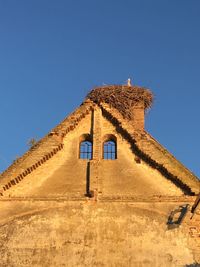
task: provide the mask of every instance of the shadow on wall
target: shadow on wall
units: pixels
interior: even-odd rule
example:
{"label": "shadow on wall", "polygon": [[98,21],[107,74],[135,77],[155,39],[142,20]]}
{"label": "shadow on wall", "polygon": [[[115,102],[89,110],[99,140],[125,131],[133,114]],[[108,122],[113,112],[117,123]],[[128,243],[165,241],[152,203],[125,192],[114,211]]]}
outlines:
{"label": "shadow on wall", "polygon": [[87,162],[86,175],[86,191],[85,196],[91,198],[94,196],[94,192],[90,190],[90,161]]}
{"label": "shadow on wall", "polygon": [[200,264],[198,263],[192,263],[194,264],[185,265],[185,267],[200,267]]}
{"label": "shadow on wall", "polygon": [[168,218],[167,225],[167,226],[169,230],[172,229],[179,227],[183,220],[186,215],[189,205],[190,204],[185,204],[187,205],[182,205],[175,209],[176,210],[171,211],[171,212]]}

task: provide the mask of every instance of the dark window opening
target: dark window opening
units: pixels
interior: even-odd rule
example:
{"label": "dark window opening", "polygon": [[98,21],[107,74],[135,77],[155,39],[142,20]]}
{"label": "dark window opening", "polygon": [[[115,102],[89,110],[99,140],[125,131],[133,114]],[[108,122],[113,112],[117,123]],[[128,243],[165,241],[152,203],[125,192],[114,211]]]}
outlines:
{"label": "dark window opening", "polygon": [[103,158],[106,159],[115,160],[116,158],[116,143],[113,141],[108,141],[104,143],[103,150]]}
{"label": "dark window opening", "polygon": [[84,141],[80,143],[80,159],[86,159],[91,160],[92,158],[92,142],[88,141]]}

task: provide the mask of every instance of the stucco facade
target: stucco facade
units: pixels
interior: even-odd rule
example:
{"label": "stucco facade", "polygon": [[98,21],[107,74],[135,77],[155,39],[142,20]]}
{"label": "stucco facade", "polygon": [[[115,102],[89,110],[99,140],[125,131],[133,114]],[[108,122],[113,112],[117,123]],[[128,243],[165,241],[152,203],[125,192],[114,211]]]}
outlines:
{"label": "stucco facade", "polygon": [[[0,266],[68,266],[72,267],[95,266],[115,267],[134,266],[200,266],[200,220],[200,210],[196,209],[192,219],[191,208],[199,191],[199,180],[144,130],[144,109],[142,104],[133,108],[133,117],[129,120],[125,119],[118,110],[105,103],[99,105],[88,99],[73,113],[54,129],[50,133],[0,176],[1,193],[0,204]],[[104,160],[103,155],[103,143],[110,138],[115,138],[117,156],[116,160]],[[91,137],[93,150],[91,160],[80,159],[80,144],[86,135]]]}

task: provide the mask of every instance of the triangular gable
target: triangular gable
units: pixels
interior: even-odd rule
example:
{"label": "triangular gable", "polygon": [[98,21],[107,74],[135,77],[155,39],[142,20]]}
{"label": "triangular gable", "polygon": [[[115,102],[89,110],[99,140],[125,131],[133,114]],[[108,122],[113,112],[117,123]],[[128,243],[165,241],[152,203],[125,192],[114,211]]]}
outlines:
{"label": "triangular gable", "polygon": [[[197,177],[195,176],[177,160],[173,156],[145,131],[140,132],[136,132],[128,121],[124,119],[118,111],[110,107],[106,104],[99,105],[102,110],[102,114],[115,126],[117,130],[130,144],[133,151],[147,163],[152,167],[156,169],[165,177],[171,181],[180,188],[181,188],[184,193],[190,195],[198,193],[200,183]],[[89,100],[87,100],[77,109],[62,122],[57,126],[46,136],[42,139],[33,147],[19,159],[12,164],[7,170],[0,175],[0,182],[2,186],[0,190],[1,195],[11,187],[15,186],[29,174],[42,165],[46,161],[54,156],[57,152],[63,148],[63,143],[62,141],[66,134],[73,130],[84,117],[94,108],[96,104]]]}

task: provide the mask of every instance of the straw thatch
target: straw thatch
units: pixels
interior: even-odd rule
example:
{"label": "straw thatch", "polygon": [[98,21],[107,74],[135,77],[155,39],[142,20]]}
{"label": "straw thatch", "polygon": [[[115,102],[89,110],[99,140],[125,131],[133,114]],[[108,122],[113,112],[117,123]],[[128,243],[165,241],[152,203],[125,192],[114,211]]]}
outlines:
{"label": "straw thatch", "polygon": [[98,104],[105,103],[109,104],[112,107],[116,108],[123,116],[124,117],[130,119],[132,111],[132,107],[138,104],[139,103],[144,103],[144,107],[146,111],[148,109],[152,106],[153,100],[153,95],[151,91],[145,88],[140,87],[136,86],[116,85],[112,85],[110,86],[106,86],[94,88],[87,96],[86,98],[89,99]]}

